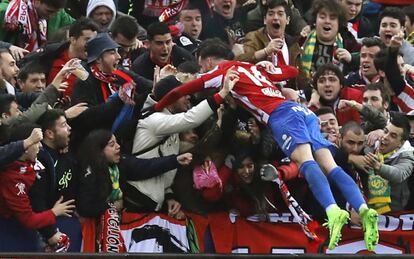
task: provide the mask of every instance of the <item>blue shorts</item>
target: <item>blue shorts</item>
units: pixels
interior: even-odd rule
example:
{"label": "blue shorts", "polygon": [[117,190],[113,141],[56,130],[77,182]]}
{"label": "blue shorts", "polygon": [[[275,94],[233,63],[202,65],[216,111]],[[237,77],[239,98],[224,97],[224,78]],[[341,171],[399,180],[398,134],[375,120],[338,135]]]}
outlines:
{"label": "blue shorts", "polygon": [[273,136],[279,146],[289,158],[298,144],[309,143],[313,151],[316,151],[322,148],[327,148],[330,150],[334,150],[334,145],[324,138],[320,131],[320,126],[319,121],[316,115],[306,107],[297,103],[290,101],[286,101],[276,108],[271,114],[268,121],[268,126],[271,128]]}

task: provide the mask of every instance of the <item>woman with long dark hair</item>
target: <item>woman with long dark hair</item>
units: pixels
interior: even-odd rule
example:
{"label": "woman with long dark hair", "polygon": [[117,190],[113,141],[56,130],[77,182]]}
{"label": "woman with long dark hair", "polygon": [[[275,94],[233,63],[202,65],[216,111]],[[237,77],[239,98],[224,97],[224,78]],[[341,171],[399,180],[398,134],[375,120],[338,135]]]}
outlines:
{"label": "woman with long dark hair", "polygon": [[103,214],[112,204],[120,211],[123,207],[122,183],[128,180],[141,180],[150,178],[159,175],[176,168],[181,165],[188,165],[192,159],[192,155],[189,153],[178,155],[172,155],[158,158],[148,159],[140,159],[133,156],[122,156],[120,150],[120,146],[117,142],[116,138],[110,131],[101,129],[91,132],[85,139],[79,151],[80,177],[80,186],[79,197],[77,201],[77,209],[80,215],[84,217],[97,217]]}

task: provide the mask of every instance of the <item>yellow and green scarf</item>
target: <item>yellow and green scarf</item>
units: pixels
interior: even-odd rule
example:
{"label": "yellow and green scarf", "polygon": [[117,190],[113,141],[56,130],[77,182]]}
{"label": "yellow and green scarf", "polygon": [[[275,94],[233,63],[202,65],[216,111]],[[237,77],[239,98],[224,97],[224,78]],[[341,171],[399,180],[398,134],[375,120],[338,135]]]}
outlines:
{"label": "yellow and green scarf", "polygon": [[118,201],[118,200],[122,199],[123,194],[121,188],[120,190],[119,177],[119,170],[117,166],[115,165],[109,167],[109,171],[110,177],[112,184],[112,189],[111,193],[109,197],[109,201],[112,202]]}
{"label": "yellow and green scarf", "polygon": [[[307,39],[303,47],[302,64],[302,68],[307,78],[311,78],[312,61],[315,49],[317,37],[316,39],[316,31],[314,30],[312,31],[311,31],[307,38]],[[338,32],[336,39],[336,45],[339,49],[344,47],[343,42],[343,40],[340,34]]]}
{"label": "yellow and green scarf", "polygon": [[[387,212],[391,211],[390,205],[391,201],[390,193],[391,191],[388,180],[385,179],[380,176],[375,174],[371,168],[368,173],[368,205],[372,208],[376,210],[379,214],[383,214]],[[384,161],[393,155],[397,151],[395,150],[391,152],[386,154],[379,154],[378,156],[381,164],[384,164]]]}

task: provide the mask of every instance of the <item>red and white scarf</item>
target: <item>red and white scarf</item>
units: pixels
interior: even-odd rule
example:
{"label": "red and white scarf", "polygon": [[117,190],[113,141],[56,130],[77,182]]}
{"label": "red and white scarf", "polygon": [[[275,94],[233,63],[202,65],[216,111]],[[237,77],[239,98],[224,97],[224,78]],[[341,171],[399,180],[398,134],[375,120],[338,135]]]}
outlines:
{"label": "red and white scarf", "polygon": [[5,29],[12,32],[21,33],[23,36],[23,41],[24,42],[20,43],[23,48],[29,51],[35,50],[47,42],[47,21],[44,19],[40,19],[33,4],[33,0],[11,0],[7,8],[5,15]]}
{"label": "red and white scarf", "polygon": [[119,96],[123,102],[129,104],[134,105],[135,83],[131,77],[125,73],[119,70],[115,70],[111,73],[105,73],[100,70],[96,64],[92,64],[90,67],[91,69],[92,75],[100,81],[100,88],[103,95],[104,100],[107,101],[110,95],[114,94],[115,92],[119,92]]}

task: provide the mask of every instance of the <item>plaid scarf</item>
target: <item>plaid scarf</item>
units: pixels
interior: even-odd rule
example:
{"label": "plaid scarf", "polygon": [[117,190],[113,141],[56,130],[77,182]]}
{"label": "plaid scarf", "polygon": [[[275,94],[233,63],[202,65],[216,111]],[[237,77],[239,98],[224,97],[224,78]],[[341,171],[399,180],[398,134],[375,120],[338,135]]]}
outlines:
{"label": "plaid scarf", "polygon": [[[391,211],[390,205],[391,201],[390,193],[391,191],[388,180],[386,180],[380,176],[375,174],[373,170],[369,170],[368,175],[368,204],[373,208],[380,214],[383,214],[387,212]],[[397,152],[395,150],[391,152],[386,154],[379,154],[378,156],[381,164],[385,164],[383,162]]]}
{"label": "plaid scarf", "polygon": [[119,170],[117,166],[115,165],[109,167],[109,173],[112,184],[112,191],[109,197],[109,201],[112,202],[118,201],[118,200],[122,199],[123,194],[121,188],[120,190],[119,177]]}
{"label": "plaid scarf", "polygon": [[47,42],[47,21],[44,19],[40,19],[33,4],[33,0],[13,0],[8,4],[5,16],[5,24],[4,26],[6,30],[16,33],[19,33],[19,36],[22,37],[22,47],[27,50],[31,51],[35,50]]}
{"label": "plaid scarf", "polygon": [[[316,44],[317,39],[315,30],[313,30],[308,36],[306,41],[303,47],[302,64],[303,71],[305,72],[306,77],[310,78],[311,76],[312,62]],[[337,48],[343,48],[343,40],[340,34],[338,32],[336,39],[336,44]]]}

